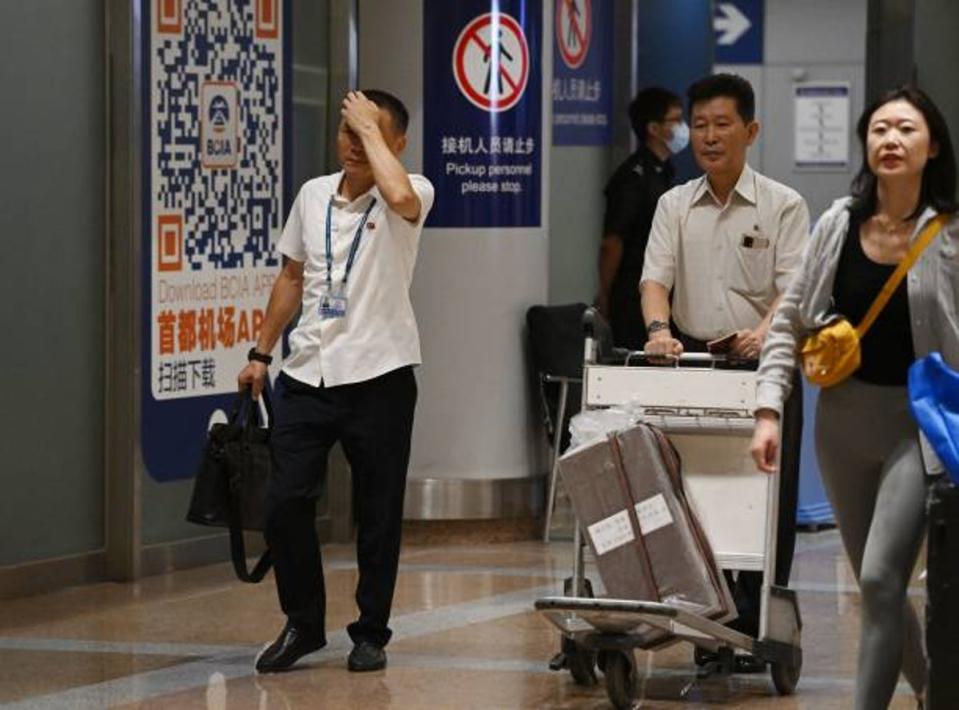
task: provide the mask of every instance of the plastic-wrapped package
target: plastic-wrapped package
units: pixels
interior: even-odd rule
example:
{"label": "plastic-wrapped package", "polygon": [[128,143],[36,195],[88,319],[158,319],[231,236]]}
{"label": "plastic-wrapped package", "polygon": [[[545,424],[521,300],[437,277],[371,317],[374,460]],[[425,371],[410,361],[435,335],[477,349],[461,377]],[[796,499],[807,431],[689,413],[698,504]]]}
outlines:
{"label": "plastic-wrapped package", "polygon": [[627,403],[626,405],[601,409],[587,409],[580,412],[571,418],[569,428],[571,437],[569,449],[570,451],[595,442],[605,440],[610,433],[629,429],[636,425],[642,413],[638,404]]}

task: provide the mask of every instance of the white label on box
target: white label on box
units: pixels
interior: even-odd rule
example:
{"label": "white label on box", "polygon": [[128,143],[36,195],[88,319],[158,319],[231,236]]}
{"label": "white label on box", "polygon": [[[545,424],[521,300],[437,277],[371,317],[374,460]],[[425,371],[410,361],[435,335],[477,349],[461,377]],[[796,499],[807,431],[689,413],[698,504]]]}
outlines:
{"label": "white label on box", "polygon": [[590,525],[587,529],[591,539],[597,555],[602,555],[634,540],[635,538],[629,519],[628,510],[624,510]]}
{"label": "white label on box", "polygon": [[657,494],[639,503],[635,507],[636,514],[639,521],[641,531],[643,535],[647,535],[674,522],[663,494]]}

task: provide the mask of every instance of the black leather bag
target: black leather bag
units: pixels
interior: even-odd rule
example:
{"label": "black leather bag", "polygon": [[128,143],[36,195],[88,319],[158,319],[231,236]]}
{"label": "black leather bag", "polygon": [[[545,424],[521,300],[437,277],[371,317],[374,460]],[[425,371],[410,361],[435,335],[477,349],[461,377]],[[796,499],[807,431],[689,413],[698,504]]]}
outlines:
{"label": "black leather bag", "polygon": [[248,388],[238,395],[228,422],[213,425],[196,474],[193,493],[187,516],[188,521],[202,525],[229,528],[232,561],[237,577],[245,582],[254,583],[260,582],[273,564],[269,551],[264,552],[251,571],[247,565],[243,530],[263,531],[265,522],[268,485],[272,474],[272,460],[269,443],[273,419],[273,412],[268,393],[265,388],[262,395],[267,414],[267,427],[258,424],[259,409]]}

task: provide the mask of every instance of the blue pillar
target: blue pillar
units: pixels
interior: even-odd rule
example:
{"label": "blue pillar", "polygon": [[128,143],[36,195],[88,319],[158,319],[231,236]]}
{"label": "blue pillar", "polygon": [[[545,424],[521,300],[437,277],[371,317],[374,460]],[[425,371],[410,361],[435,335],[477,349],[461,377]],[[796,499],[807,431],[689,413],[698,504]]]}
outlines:
{"label": "blue pillar", "polygon": [[[638,4],[637,35],[636,89],[658,84],[674,92],[685,99],[686,90],[692,82],[712,72],[714,44],[712,3],[707,0],[641,0]],[[677,181],[681,182],[701,174],[688,149],[674,158],[677,174]]]}

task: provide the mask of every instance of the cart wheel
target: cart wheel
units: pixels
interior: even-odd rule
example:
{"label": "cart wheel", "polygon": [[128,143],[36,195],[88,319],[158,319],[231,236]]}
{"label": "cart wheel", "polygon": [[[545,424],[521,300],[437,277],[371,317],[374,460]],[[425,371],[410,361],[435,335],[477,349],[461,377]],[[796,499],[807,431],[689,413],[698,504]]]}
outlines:
{"label": "cart wheel", "polygon": [[566,662],[566,667],[569,671],[576,685],[585,686],[593,686],[598,682],[595,671],[596,657],[596,652],[581,646],[571,639],[564,638],[562,644]]}
{"label": "cart wheel", "polygon": [[802,665],[801,661],[797,664],[789,664],[778,662],[772,662],[770,665],[770,673],[775,687],[778,693],[783,696],[793,695],[800,679]]}
{"label": "cart wheel", "polygon": [[608,696],[613,705],[617,710],[626,709],[633,707],[637,681],[636,669],[632,653],[617,651],[611,651],[606,654],[605,665],[606,687]]}

